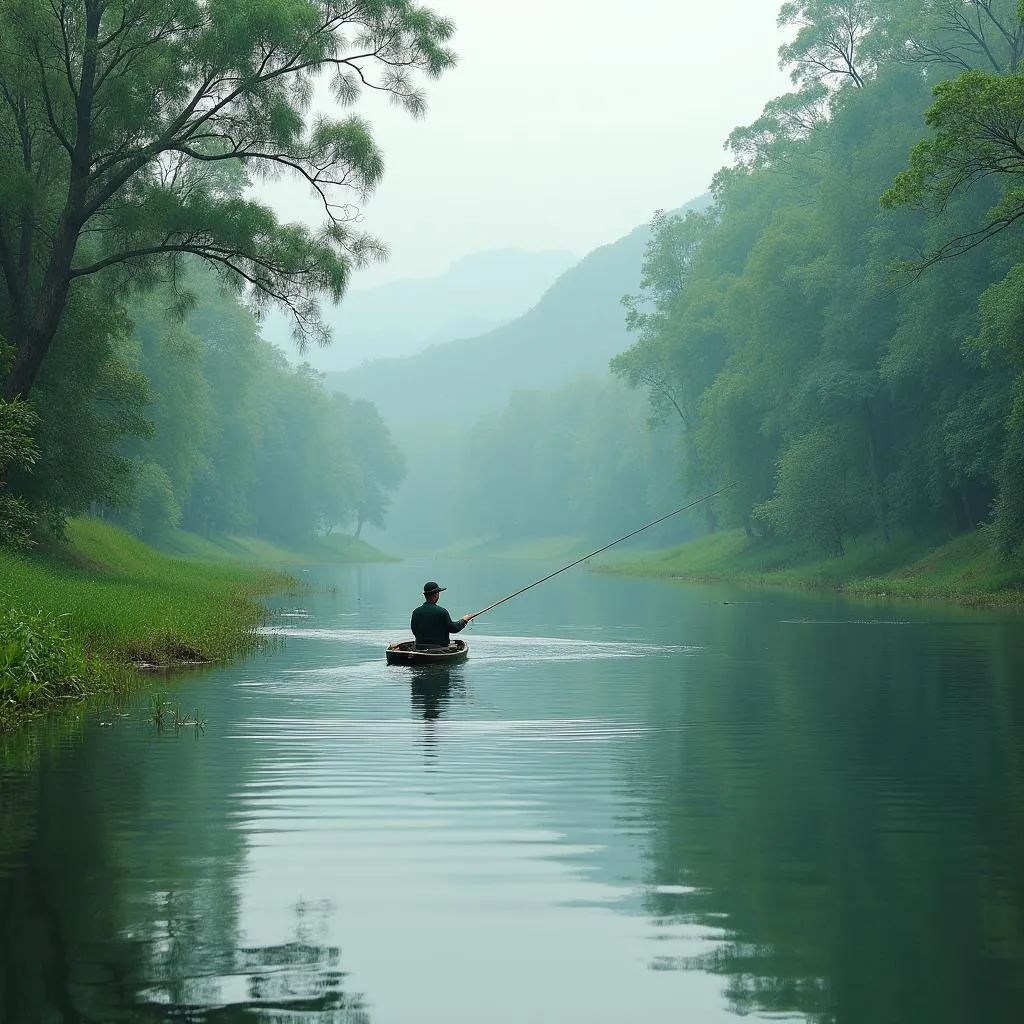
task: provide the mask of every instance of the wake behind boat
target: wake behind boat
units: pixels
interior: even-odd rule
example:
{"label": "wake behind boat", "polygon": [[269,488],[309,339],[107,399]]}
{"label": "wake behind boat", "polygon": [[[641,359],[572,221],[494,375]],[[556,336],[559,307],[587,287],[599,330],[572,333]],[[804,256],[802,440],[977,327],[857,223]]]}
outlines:
{"label": "wake behind boat", "polygon": [[386,650],[386,660],[388,665],[412,665],[419,666],[449,664],[460,662],[468,659],[469,647],[463,640],[453,640],[446,646],[432,646],[418,645],[414,640],[392,643]]}

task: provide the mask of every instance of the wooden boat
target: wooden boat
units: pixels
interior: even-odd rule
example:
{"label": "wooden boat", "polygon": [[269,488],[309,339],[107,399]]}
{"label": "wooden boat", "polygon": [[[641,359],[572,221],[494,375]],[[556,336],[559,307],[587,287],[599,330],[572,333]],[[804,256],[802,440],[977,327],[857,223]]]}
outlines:
{"label": "wooden boat", "polygon": [[469,652],[468,644],[461,640],[454,640],[446,647],[418,647],[414,640],[392,643],[386,650],[386,660],[388,665],[400,665],[423,666],[452,664],[466,660]]}

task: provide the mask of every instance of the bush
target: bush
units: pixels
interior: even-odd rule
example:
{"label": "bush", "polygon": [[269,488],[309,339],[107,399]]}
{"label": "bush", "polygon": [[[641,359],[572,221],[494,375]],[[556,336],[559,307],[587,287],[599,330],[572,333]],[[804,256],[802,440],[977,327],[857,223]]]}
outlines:
{"label": "bush", "polygon": [[43,612],[29,613],[10,608],[0,611],[0,704],[12,702],[24,705],[84,694],[90,670],[89,664],[59,619]]}
{"label": "bush", "polygon": [[755,516],[775,530],[780,537],[800,541],[810,540],[839,558],[844,554],[843,537],[860,531],[871,522],[870,485],[850,462],[839,427],[816,427],[792,441],[779,458],[776,489],[771,499],[754,508]]}
{"label": "bush", "polygon": [[[31,432],[37,421],[34,412],[24,403],[19,401],[9,402],[0,399],[0,543],[12,548],[26,548],[32,544],[32,533],[36,526],[36,518],[22,498],[8,492],[6,488],[6,476],[11,469],[31,469],[39,456],[32,439]],[[0,348],[0,365],[4,353]]]}

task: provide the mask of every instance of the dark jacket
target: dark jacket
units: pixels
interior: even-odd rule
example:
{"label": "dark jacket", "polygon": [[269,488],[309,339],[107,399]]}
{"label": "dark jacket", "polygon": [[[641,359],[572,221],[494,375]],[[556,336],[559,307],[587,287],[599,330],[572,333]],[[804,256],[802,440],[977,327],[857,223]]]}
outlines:
{"label": "dark jacket", "polygon": [[447,646],[450,641],[449,634],[461,631],[468,624],[462,620],[453,621],[446,609],[438,604],[426,601],[412,612],[411,629],[418,644],[436,646]]}

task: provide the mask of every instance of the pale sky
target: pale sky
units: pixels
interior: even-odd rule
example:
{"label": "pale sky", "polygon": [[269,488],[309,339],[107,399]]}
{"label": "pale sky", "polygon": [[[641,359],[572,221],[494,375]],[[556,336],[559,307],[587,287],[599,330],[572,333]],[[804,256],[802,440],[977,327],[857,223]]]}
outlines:
{"label": "pale sky", "polygon": [[[383,183],[366,206],[364,227],[387,243],[392,255],[386,264],[363,271],[353,285],[359,289],[397,278],[433,276],[462,256],[492,248],[569,249],[580,256],[648,221],[655,209],[675,207],[703,193],[727,157],[722,145],[733,127],[755,120],[767,100],[791,88],[775,56],[782,37],[775,23],[779,4],[773,0],[635,0],[631,3],[594,0],[425,0],[428,6],[455,21],[459,66],[428,86],[429,110],[420,121],[369,96],[355,108],[371,121],[387,167]],[[274,205],[291,217],[296,216],[294,203],[281,204],[277,187]]]}

